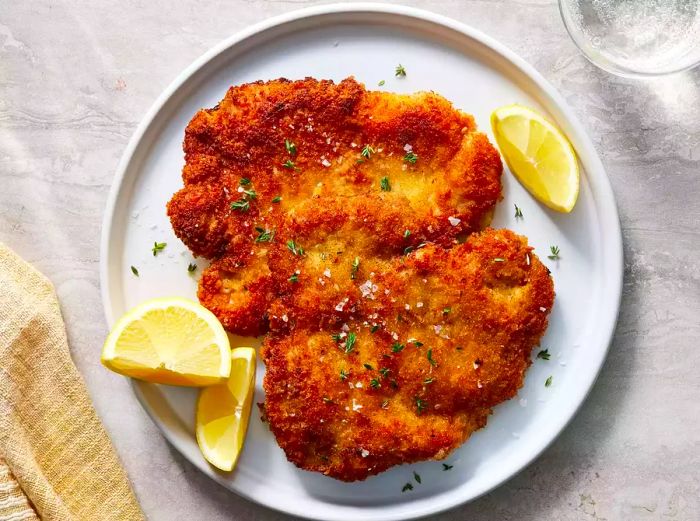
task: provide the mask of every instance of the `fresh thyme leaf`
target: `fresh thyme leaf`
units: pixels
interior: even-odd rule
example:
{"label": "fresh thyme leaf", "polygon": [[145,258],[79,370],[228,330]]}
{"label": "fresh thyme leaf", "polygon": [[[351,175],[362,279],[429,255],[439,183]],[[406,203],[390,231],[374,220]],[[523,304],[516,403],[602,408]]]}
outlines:
{"label": "fresh thyme leaf", "polygon": [[243,193],[247,195],[251,201],[257,198],[257,193],[253,190],[243,190]]}
{"label": "fresh thyme leaf", "polygon": [[370,386],[375,389],[377,389],[381,387],[381,383],[380,382],[377,378],[373,378],[370,382]]}
{"label": "fresh thyme leaf", "polygon": [[324,403],[328,404],[332,404],[334,403],[333,400],[326,396],[323,396],[323,399]]}
{"label": "fresh thyme leaf", "polygon": [[367,143],[363,148],[361,152],[361,156],[362,156],[367,159],[368,159],[375,153],[375,149]]}
{"label": "fresh thyme leaf", "polygon": [[298,275],[297,273],[293,273],[288,280],[289,282],[293,283],[297,283],[298,281]]}
{"label": "fresh thyme leaf", "polygon": [[420,475],[416,472],[414,470],[413,474],[415,481],[420,484],[422,483]]}
{"label": "fresh thyme leaf", "polygon": [[451,307],[445,307],[442,312],[444,314],[449,314],[451,311]]}
{"label": "fresh thyme leaf", "polygon": [[298,170],[298,167],[295,166],[294,162],[288,159],[286,162],[281,165],[284,167],[290,169]]}
{"label": "fresh thyme leaf", "polygon": [[403,236],[404,238],[408,238],[411,234],[410,230],[406,229],[404,232]]}
{"label": "fresh thyme leaf", "polygon": [[386,378],[390,371],[390,369],[388,368],[381,368],[380,367],[379,372],[382,376],[382,377]]}
{"label": "fresh thyme leaf", "polygon": [[154,257],[160,252],[164,250],[167,245],[167,243],[163,242],[162,243],[154,242],[154,247],[153,245],[152,252]]}
{"label": "fresh thyme leaf", "polygon": [[290,155],[295,155],[297,152],[296,146],[294,143],[287,139],[285,139],[285,147],[287,151]]}
{"label": "fresh thyme leaf", "polygon": [[537,359],[550,360],[550,354],[548,351],[548,349],[544,349],[544,350],[539,351],[536,357]]}
{"label": "fresh thyme leaf", "polygon": [[338,343],[340,342],[342,338],[342,334],[341,333],[338,333],[331,335],[331,337],[336,343]]}
{"label": "fresh thyme leaf", "polygon": [[385,84],[385,80],[381,80],[378,82],[378,86],[383,86]]}
{"label": "fresh thyme leaf", "polygon": [[505,262],[505,259],[503,258],[495,258],[494,257],[493,262]]}
{"label": "fresh thyme leaf", "polygon": [[358,271],[360,263],[360,259],[359,257],[355,257],[352,263],[351,277],[349,277],[353,280],[354,280]]}
{"label": "fresh thyme leaf", "polygon": [[348,374],[344,369],[341,369],[339,375],[340,373],[340,377],[341,381],[347,380]]}
{"label": "fresh thyme leaf", "polygon": [[422,347],[424,344],[421,342],[417,340],[414,340],[413,342],[416,347]]}
{"label": "fresh thyme leaf", "polygon": [[453,465],[445,464],[447,463],[442,463],[443,469],[443,471],[448,471],[452,469],[453,467]]}
{"label": "fresh thyme leaf", "polygon": [[381,190],[387,192],[391,191],[391,187],[390,182],[388,177],[385,176],[381,178],[380,182],[380,186]]}
{"label": "fresh thyme leaf", "polygon": [[560,257],[560,250],[558,246],[550,246],[550,250],[551,254],[547,256],[549,259],[554,260],[558,260]]}
{"label": "fresh thyme leaf", "polygon": [[370,333],[373,334],[379,329],[379,325],[375,325],[370,329]]}
{"label": "fresh thyme leaf", "polygon": [[405,248],[403,253],[405,254],[403,255],[407,255],[412,252],[415,248],[413,246],[409,246]]}
{"label": "fresh thyme leaf", "polygon": [[434,377],[428,377],[430,378],[426,378],[423,383],[426,385],[429,384],[433,383],[435,379]]}
{"label": "fresh thyme leaf", "polygon": [[365,363],[363,365],[366,369],[370,370],[374,370],[373,366],[371,364]]}
{"label": "fresh thyme leaf", "polygon": [[518,204],[514,204],[515,210],[515,218],[523,218],[523,214],[521,210],[517,205]]}
{"label": "fresh thyme leaf", "polygon": [[401,491],[402,493],[408,491],[413,490],[413,485],[410,483],[406,483],[403,487]]}
{"label": "fresh thyme leaf", "polygon": [[418,159],[418,155],[413,152],[409,152],[404,156],[403,160],[408,163],[415,164],[416,163]]}
{"label": "fresh thyme leaf", "polygon": [[273,198],[271,202],[274,203],[279,203],[281,201],[281,197],[279,196],[277,196]]}
{"label": "fresh thyme leaf", "polygon": [[139,277],[139,272],[137,268],[133,266],[131,266],[131,271],[135,276]]}
{"label": "fresh thyme leaf", "polygon": [[274,237],[275,232],[273,231],[267,230],[260,228],[255,228],[257,229],[255,230],[259,232],[259,234],[255,240],[256,243],[265,242],[271,242]]}
{"label": "fresh thyme leaf", "polygon": [[241,186],[246,186],[250,184],[251,183],[250,179],[246,178],[241,178],[240,183]]}
{"label": "fresh thyme leaf", "polygon": [[194,263],[189,263],[188,266],[187,270],[189,273],[193,273],[197,268],[197,265]]}
{"label": "fresh thyme leaf", "polygon": [[417,415],[421,415],[424,410],[425,410],[427,406],[427,402],[417,397],[415,397],[415,401],[417,409]]}
{"label": "fresh thyme leaf", "polygon": [[546,379],[545,383],[545,387],[550,387],[552,383],[552,376],[550,376]]}
{"label": "fresh thyme leaf", "polygon": [[353,332],[349,333],[348,333],[345,345],[344,352],[345,354],[349,354],[353,349],[356,342],[356,334]]}
{"label": "fresh thyme leaf", "polygon": [[432,366],[437,367],[437,363],[432,357],[432,349],[428,349],[427,354],[427,358],[429,362]]}
{"label": "fresh thyme leaf", "polygon": [[397,342],[395,342],[392,346],[392,352],[397,353],[403,350],[405,346],[404,345]]}
{"label": "fresh thyme leaf", "polygon": [[250,205],[248,200],[244,198],[237,201],[233,202],[232,202],[230,206],[232,210],[238,210],[242,212],[246,212],[250,209]]}
{"label": "fresh thyme leaf", "polygon": [[406,71],[404,67],[400,64],[395,68],[395,76],[398,77],[405,77],[406,75]]}
{"label": "fresh thyme leaf", "polygon": [[304,249],[293,241],[294,240],[290,240],[286,243],[288,248],[292,253],[293,255],[302,256],[305,254]]}

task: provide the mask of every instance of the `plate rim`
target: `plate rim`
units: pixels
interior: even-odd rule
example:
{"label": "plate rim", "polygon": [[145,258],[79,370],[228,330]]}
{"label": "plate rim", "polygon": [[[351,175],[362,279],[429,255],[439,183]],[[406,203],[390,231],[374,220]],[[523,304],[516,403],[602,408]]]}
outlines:
{"label": "plate rim", "polygon": [[[605,209],[605,218],[601,218],[600,226],[608,226],[608,233],[601,237],[605,253],[612,256],[607,266],[614,269],[614,273],[602,272],[609,286],[607,292],[615,297],[600,336],[605,345],[594,362],[597,366],[588,385],[579,388],[576,406],[561,414],[541,442],[521,461],[507,473],[469,497],[462,496],[457,492],[441,502],[429,501],[429,506],[424,508],[386,512],[386,507],[353,507],[358,515],[363,511],[376,513],[372,515],[363,515],[361,519],[401,520],[418,518],[445,511],[474,500],[496,488],[515,476],[538,458],[561,434],[578,412],[595,384],[609,352],[619,314],[624,273],[624,263],[621,227],[617,207],[611,185],[603,164],[586,130],[558,91],[530,64],[495,39],[460,21],[422,9],[402,5],[363,2],[351,4],[334,3],[298,9],[263,20],[230,36],[208,50],[178,74],[156,99],[140,121],[121,156],[110,189],[102,222],[99,275],[101,297],[108,325],[111,329],[115,321],[109,278],[110,238],[113,233],[114,216],[127,173],[141,142],[163,108],[194,75],[218,56],[259,33],[263,33],[276,27],[323,15],[369,13],[411,18],[447,28],[475,41],[499,55],[531,81],[545,100],[559,111],[559,119],[565,120],[570,129],[569,136],[575,135],[576,149],[580,158],[585,157],[589,168],[585,169],[597,209]],[[192,461],[181,447],[181,442],[164,426],[164,422],[147,404],[147,400],[138,382],[132,381],[132,388],[141,406],[158,428],[162,435],[186,459],[199,470],[227,489],[246,499],[276,511],[312,519],[347,519],[347,506],[337,516],[320,515],[297,506],[276,504],[268,495],[255,496],[226,485],[223,479],[201,462]],[[591,171],[598,172],[591,178]],[[415,505],[411,502],[402,505]]]}

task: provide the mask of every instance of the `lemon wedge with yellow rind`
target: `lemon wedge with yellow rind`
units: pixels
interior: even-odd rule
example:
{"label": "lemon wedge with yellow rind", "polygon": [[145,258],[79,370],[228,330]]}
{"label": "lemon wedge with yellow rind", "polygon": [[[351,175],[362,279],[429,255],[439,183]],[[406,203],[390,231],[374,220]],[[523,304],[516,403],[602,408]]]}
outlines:
{"label": "lemon wedge with yellow rind", "polygon": [[105,341],[101,361],[109,369],[126,376],[154,383],[184,386],[207,386],[222,382],[230,375],[231,363],[231,351],[228,336],[217,318],[208,310],[199,304],[184,298],[174,297],[153,299],[142,303],[129,311],[117,322]]}
{"label": "lemon wedge with yellow rind", "polygon": [[491,116],[492,129],[501,152],[510,170],[527,190],[537,199],[551,209],[561,212],[570,212],[576,203],[579,191],[579,170],[577,158],[572,146],[562,132],[540,114],[529,108],[516,104],[502,107],[494,111]]}
{"label": "lemon wedge with yellow rind", "polygon": [[249,421],[255,386],[256,356],[254,348],[241,347],[232,349],[231,360],[231,375],[225,383],[201,389],[197,403],[196,422],[196,438],[201,451],[206,460],[220,470],[231,471],[235,466],[243,445]]}

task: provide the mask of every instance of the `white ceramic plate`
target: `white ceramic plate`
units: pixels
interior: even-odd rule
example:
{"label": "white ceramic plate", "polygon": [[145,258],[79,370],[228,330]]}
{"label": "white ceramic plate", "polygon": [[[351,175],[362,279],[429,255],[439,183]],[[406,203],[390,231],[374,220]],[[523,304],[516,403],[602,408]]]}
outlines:
{"label": "white ceramic plate", "polygon": [[[398,467],[363,482],[349,484],[296,469],[286,458],[255,410],[252,415],[246,445],[235,473],[220,474],[207,465],[198,450],[193,433],[195,391],[137,383],[133,387],[140,401],[167,439],[191,462],[222,485],[258,503],[299,516],[333,520],[386,520],[415,518],[448,509],[483,494],[518,472],[546,448],[574,415],[588,393],[604,361],[617,316],[622,282],[621,236],[615,202],[601,162],[582,127],[553,88],[526,63],[498,43],[467,26],[444,17],[402,6],[358,4],[323,6],[299,11],[258,24],[215,47],[183,72],[161,96],[145,117],[122,157],[107,206],[102,236],[101,281],[104,305],[110,326],[127,309],[148,298],[173,294],[196,298],[196,280],[186,269],[192,257],[172,231],[164,210],[167,201],[181,185],[182,143],[185,126],[199,108],[215,106],[230,85],[262,79],[315,77],[340,80],[352,74],[370,88],[401,92],[434,90],[452,101],[459,108],[474,114],[480,129],[490,134],[489,115],[494,108],[517,101],[545,112],[567,133],[580,157],[582,167],[581,192],[577,206],[570,215],[556,214],[539,204],[506,172],[504,176],[504,199],[497,208],[494,224],[526,235],[553,274],[557,296],[548,332],[542,343],[552,354],[551,361],[535,361],[517,398],[498,406],[486,426],[446,460],[455,467],[446,473],[438,461]],[[400,490],[416,469],[424,482],[405,494]],[[154,241],[168,242],[166,250],[154,258],[149,251]],[[561,247],[561,261],[546,259],[550,244]],[[264,401],[261,385],[264,368],[260,365],[255,401]],[[394,78],[394,68],[401,62],[408,72],[405,78]],[[522,208],[524,220],[514,219],[513,203]],[[141,277],[131,275],[130,265],[138,267]],[[545,389],[544,381],[552,374],[554,384]]]}

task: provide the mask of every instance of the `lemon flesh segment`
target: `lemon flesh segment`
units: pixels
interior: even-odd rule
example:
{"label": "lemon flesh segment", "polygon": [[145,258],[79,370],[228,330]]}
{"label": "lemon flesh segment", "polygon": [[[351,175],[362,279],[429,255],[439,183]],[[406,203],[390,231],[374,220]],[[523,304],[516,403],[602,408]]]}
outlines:
{"label": "lemon flesh segment", "polygon": [[206,460],[220,470],[231,471],[235,466],[243,445],[249,421],[255,386],[256,356],[254,348],[240,347],[232,350],[231,361],[231,375],[225,383],[201,389],[198,399],[196,417],[196,438],[201,451]]}
{"label": "lemon flesh segment", "polygon": [[577,200],[579,191],[579,170],[577,158],[572,146],[560,130],[534,110],[518,105],[509,105],[495,110],[491,116],[492,129],[501,152],[510,170],[529,192],[537,199],[548,207],[561,212],[571,212]]}
{"label": "lemon flesh segment", "polygon": [[183,298],[176,297],[149,300],[133,308],[120,319],[108,336],[102,351],[102,363],[111,370],[123,375],[154,383],[184,386],[206,386],[222,382],[229,376],[231,363],[230,346],[227,334],[218,320],[210,311],[197,303]]}

